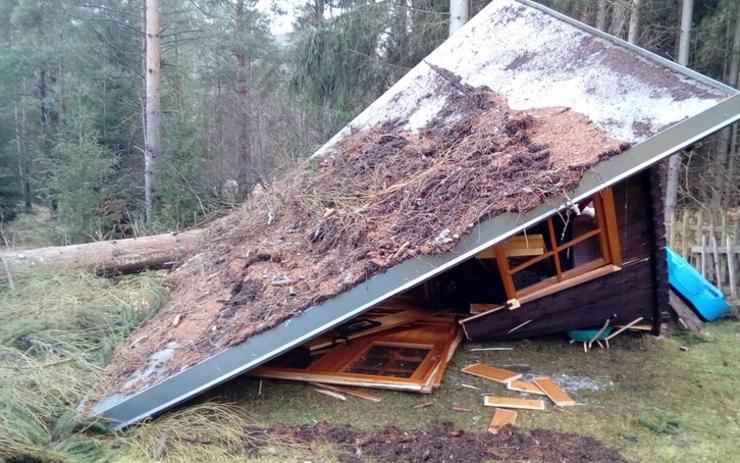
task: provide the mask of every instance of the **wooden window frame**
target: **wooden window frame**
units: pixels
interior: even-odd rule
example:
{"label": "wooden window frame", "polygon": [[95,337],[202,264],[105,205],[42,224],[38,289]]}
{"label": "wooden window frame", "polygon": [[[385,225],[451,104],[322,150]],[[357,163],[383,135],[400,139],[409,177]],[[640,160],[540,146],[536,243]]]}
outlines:
{"label": "wooden window frame", "polygon": [[[511,269],[505,251],[505,242],[495,246],[493,250],[507,299],[533,299],[535,295],[542,296],[553,293],[556,286],[570,287],[577,281],[589,281],[588,275],[592,273],[596,276],[603,274],[605,268],[612,271],[621,267],[622,260],[612,188],[606,188],[592,197],[595,211],[596,228],[561,244],[557,244],[557,240],[552,217],[547,219],[547,239],[551,248],[540,255],[527,260]],[[560,253],[584,241],[594,237],[598,238],[601,257],[563,272],[560,260]],[[552,259],[555,267],[555,275],[525,288],[518,290],[513,282],[513,275],[547,259]]]}

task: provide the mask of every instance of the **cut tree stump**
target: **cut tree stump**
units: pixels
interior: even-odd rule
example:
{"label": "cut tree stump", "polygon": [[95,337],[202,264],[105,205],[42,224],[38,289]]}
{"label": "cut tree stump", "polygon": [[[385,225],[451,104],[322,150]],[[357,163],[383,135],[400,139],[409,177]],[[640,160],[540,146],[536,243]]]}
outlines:
{"label": "cut tree stump", "polygon": [[0,281],[7,280],[15,273],[40,270],[83,269],[93,271],[100,274],[115,274],[134,273],[147,269],[154,269],[168,267],[196,250],[204,231],[198,229],[179,233],[171,233],[128,239],[96,242],[71,246],[48,247],[26,250],[0,252]]}

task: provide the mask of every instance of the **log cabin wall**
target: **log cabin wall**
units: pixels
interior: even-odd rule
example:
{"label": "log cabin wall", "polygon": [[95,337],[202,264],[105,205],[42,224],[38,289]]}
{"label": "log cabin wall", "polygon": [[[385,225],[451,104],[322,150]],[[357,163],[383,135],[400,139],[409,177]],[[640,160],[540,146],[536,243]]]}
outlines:
{"label": "log cabin wall", "polygon": [[[625,324],[641,316],[649,323],[653,323],[654,333],[658,334],[660,313],[667,304],[667,273],[663,248],[665,244],[661,184],[657,168],[638,174],[613,187],[614,198],[623,260],[622,269],[603,277],[524,304],[519,309],[498,311],[465,322],[463,326],[469,339],[473,340],[522,338],[566,331],[572,329],[596,327],[602,325],[607,318],[611,318],[611,325]],[[526,322],[524,326],[510,333],[512,329]]]}

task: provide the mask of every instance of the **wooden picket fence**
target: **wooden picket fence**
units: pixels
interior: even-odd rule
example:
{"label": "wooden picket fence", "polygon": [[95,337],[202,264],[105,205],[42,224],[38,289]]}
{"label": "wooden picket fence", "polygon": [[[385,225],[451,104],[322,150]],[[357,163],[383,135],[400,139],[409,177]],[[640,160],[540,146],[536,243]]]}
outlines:
{"label": "wooden picket fence", "polygon": [[740,224],[738,211],[727,211],[712,214],[705,211],[683,210],[675,212],[669,227],[669,242],[672,249],[680,254],[726,295],[734,298],[738,297],[738,272],[740,268]]}

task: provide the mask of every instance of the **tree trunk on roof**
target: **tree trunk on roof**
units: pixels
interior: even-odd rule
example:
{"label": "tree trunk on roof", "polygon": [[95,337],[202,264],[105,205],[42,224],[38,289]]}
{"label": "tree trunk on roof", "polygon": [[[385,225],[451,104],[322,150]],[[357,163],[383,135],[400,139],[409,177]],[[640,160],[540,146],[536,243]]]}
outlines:
{"label": "tree trunk on roof", "polygon": [[64,269],[83,269],[103,274],[134,273],[148,268],[152,269],[166,267],[197,250],[203,231],[198,229],[175,234],[171,233],[130,239],[97,242],[70,246],[50,247],[19,251],[0,252],[0,281],[8,279],[17,272],[24,272],[44,270],[48,271]]}

